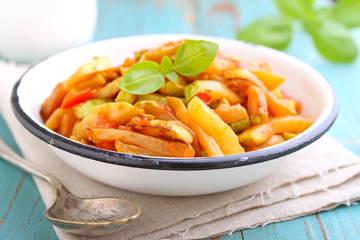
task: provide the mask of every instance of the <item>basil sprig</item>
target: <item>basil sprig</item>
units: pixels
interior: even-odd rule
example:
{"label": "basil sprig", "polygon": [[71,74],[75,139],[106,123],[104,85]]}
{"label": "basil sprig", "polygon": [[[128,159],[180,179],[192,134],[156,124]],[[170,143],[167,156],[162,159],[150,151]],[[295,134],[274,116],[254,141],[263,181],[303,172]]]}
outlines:
{"label": "basil sprig", "polygon": [[179,78],[176,72],[174,71],[173,70],[173,65],[174,65],[171,59],[166,55],[162,58],[161,62],[160,67],[163,73],[168,79],[177,83],[179,83]]}
{"label": "basil sprig", "polygon": [[178,74],[185,76],[196,76],[208,68],[216,56],[218,51],[218,44],[212,42],[201,40],[188,40],[179,47],[175,54],[174,63],[166,54],[162,59],[160,65],[158,63],[151,61],[145,61],[134,64],[123,76],[120,85],[120,89],[133,94],[143,95],[155,92],[165,84],[165,77],[168,79],[177,83],[179,82],[179,78]]}
{"label": "basil sprig", "polygon": [[282,16],[276,17],[267,17],[256,21],[246,27],[237,34],[237,39],[264,45],[281,50],[285,49],[291,41],[292,29],[293,22],[299,22],[303,28],[312,38],[315,46],[322,56],[334,62],[351,62],[355,60],[358,54],[358,48],[351,34],[350,29],[360,27],[360,0],[338,0],[333,5],[319,9],[315,8],[314,0],[291,0],[287,1],[279,0],[273,0]]}

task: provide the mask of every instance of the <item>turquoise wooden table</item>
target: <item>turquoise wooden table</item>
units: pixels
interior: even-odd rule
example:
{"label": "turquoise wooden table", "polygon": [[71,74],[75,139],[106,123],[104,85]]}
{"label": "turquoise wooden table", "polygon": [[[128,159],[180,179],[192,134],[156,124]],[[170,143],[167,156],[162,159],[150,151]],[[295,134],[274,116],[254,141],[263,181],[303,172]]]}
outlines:
{"label": "turquoise wooden table", "polygon": [[[233,38],[240,27],[259,17],[276,13],[276,9],[270,0],[229,0],[225,1],[207,0],[149,0],[125,1],[105,0],[107,1],[99,1],[99,21],[94,41],[115,37],[139,34],[162,33],[194,33]],[[360,57],[350,64],[336,64],[328,62],[322,59],[315,50],[309,37],[300,30],[298,30],[286,52],[308,63],[320,72],[333,86],[339,99],[340,109],[338,119],[329,132],[329,134],[337,138],[343,145],[354,153],[360,156],[360,147],[359,143],[360,135],[360,111],[359,107],[360,99]],[[57,239],[51,225],[44,217],[45,208],[38,191],[31,177],[27,174],[4,161],[0,161],[0,239]],[[271,224],[253,229],[248,229],[236,232],[231,235],[226,235],[219,238],[224,240],[237,239],[289,239],[293,240],[308,239],[360,239],[360,205],[341,206],[336,209],[299,218],[289,221]],[[0,136],[15,149],[19,152],[18,148],[2,117],[0,115]],[[360,46],[360,31],[356,30],[352,32]]]}

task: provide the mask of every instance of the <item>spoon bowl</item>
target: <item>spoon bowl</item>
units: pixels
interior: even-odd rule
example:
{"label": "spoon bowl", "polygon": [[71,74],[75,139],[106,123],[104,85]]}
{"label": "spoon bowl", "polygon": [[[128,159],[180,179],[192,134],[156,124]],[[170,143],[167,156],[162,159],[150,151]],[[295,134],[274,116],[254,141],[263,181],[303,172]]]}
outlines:
{"label": "spoon bowl", "polygon": [[130,200],[112,197],[92,198],[80,198],[72,194],[57,178],[50,174],[44,172],[39,169],[30,162],[22,158],[16,153],[0,138],[0,156],[9,162],[32,174],[45,180],[51,185],[55,193],[55,200],[51,207],[46,211],[45,216],[52,224],[64,230],[73,234],[87,236],[97,236],[106,235],[117,231],[122,227],[138,218],[141,212],[140,206]]}

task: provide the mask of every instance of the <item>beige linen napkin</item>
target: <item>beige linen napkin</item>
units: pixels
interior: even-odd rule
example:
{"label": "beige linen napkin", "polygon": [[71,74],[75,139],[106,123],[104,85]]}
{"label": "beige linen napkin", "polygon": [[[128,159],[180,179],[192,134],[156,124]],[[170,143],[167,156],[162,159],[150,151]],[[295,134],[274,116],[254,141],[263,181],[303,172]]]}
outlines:
{"label": "beige linen napkin", "polygon": [[[223,234],[230,234],[236,230],[287,220],[324,210],[333,208],[341,204],[350,205],[352,201],[360,200],[360,165],[359,158],[341,146],[338,142],[327,134],[313,144],[295,153],[273,174],[255,183],[227,192],[202,196],[186,197],[165,197],[141,194],[117,189],[92,180],[73,169],[60,160],[49,148],[47,144],[37,139],[25,130],[16,120],[10,109],[9,99],[12,86],[27,66],[18,66],[0,61],[0,109],[24,155],[31,161],[35,162],[45,170],[55,175],[76,195],[83,197],[116,196],[129,199],[140,204],[143,210],[141,217],[117,233],[101,238],[105,239],[198,239],[207,238]],[[42,180],[34,179],[47,207],[52,203],[53,197],[52,190]],[[85,239],[87,238],[72,235],[55,228],[56,233],[60,239]]]}

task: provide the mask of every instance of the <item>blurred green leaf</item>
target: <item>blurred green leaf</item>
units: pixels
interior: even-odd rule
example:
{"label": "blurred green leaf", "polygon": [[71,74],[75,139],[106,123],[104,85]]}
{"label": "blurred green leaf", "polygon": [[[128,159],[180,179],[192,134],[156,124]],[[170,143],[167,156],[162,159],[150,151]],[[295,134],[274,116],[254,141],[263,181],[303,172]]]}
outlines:
{"label": "blurred green leaf", "polygon": [[329,20],[330,18],[331,13],[332,9],[332,7],[323,7],[319,9],[317,9],[315,15],[316,13],[316,19],[325,20]]}
{"label": "blurred green leaf", "polygon": [[300,19],[298,20],[305,19],[311,19],[313,15],[312,5],[313,5],[314,0],[274,0],[278,9],[284,14],[295,19]]}
{"label": "blurred green leaf", "polygon": [[319,52],[326,58],[333,61],[340,62],[350,62],[354,60],[357,56],[358,50],[357,46],[348,29],[343,25],[337,22],[329,20],[318,20],[320,21],[305,24],[305,28],[311,35],[313,39],[315,45]]}
{"label": "blurred green leaf", "polygon": [[258,20],[248,26],[238,33],[237,39],[264,45],[277,49],[282,50],[290,43],[292,30],[292,21],[297,22],[303,25],[305,31],[311,34],[315,45],[320,54],[330,60],[340,62],[350,62],[356,59],[358,52],[358,48],[356,42],[352,37],[349,28],[360,27],[360,0],[342,0],[334,1],[332,5],[324,7],[320,9],[314,7],[314,0],[274,0],[275,3],[283,18],[277,17],[270,17]]}
{"label": "blurred green leaf", "polygon": [[336,21],[345,25],[346,27],[351,28],[360,27],[360,0],[340,0],[336,2],[336,3],[331,9],[330,14],[330,18]]}
{"label": "blurred green leaf", "polygon": [[292,28],[290,22],[285,19],[281,17],[267,17],[269,18],[264,18],[256,21],[248,26],[238,33],[236,38],[240,40],[244,40],[245,41],[263,45],[273,48],[277,49],[282,50],[286,48],[290,42],[291,38]]}

